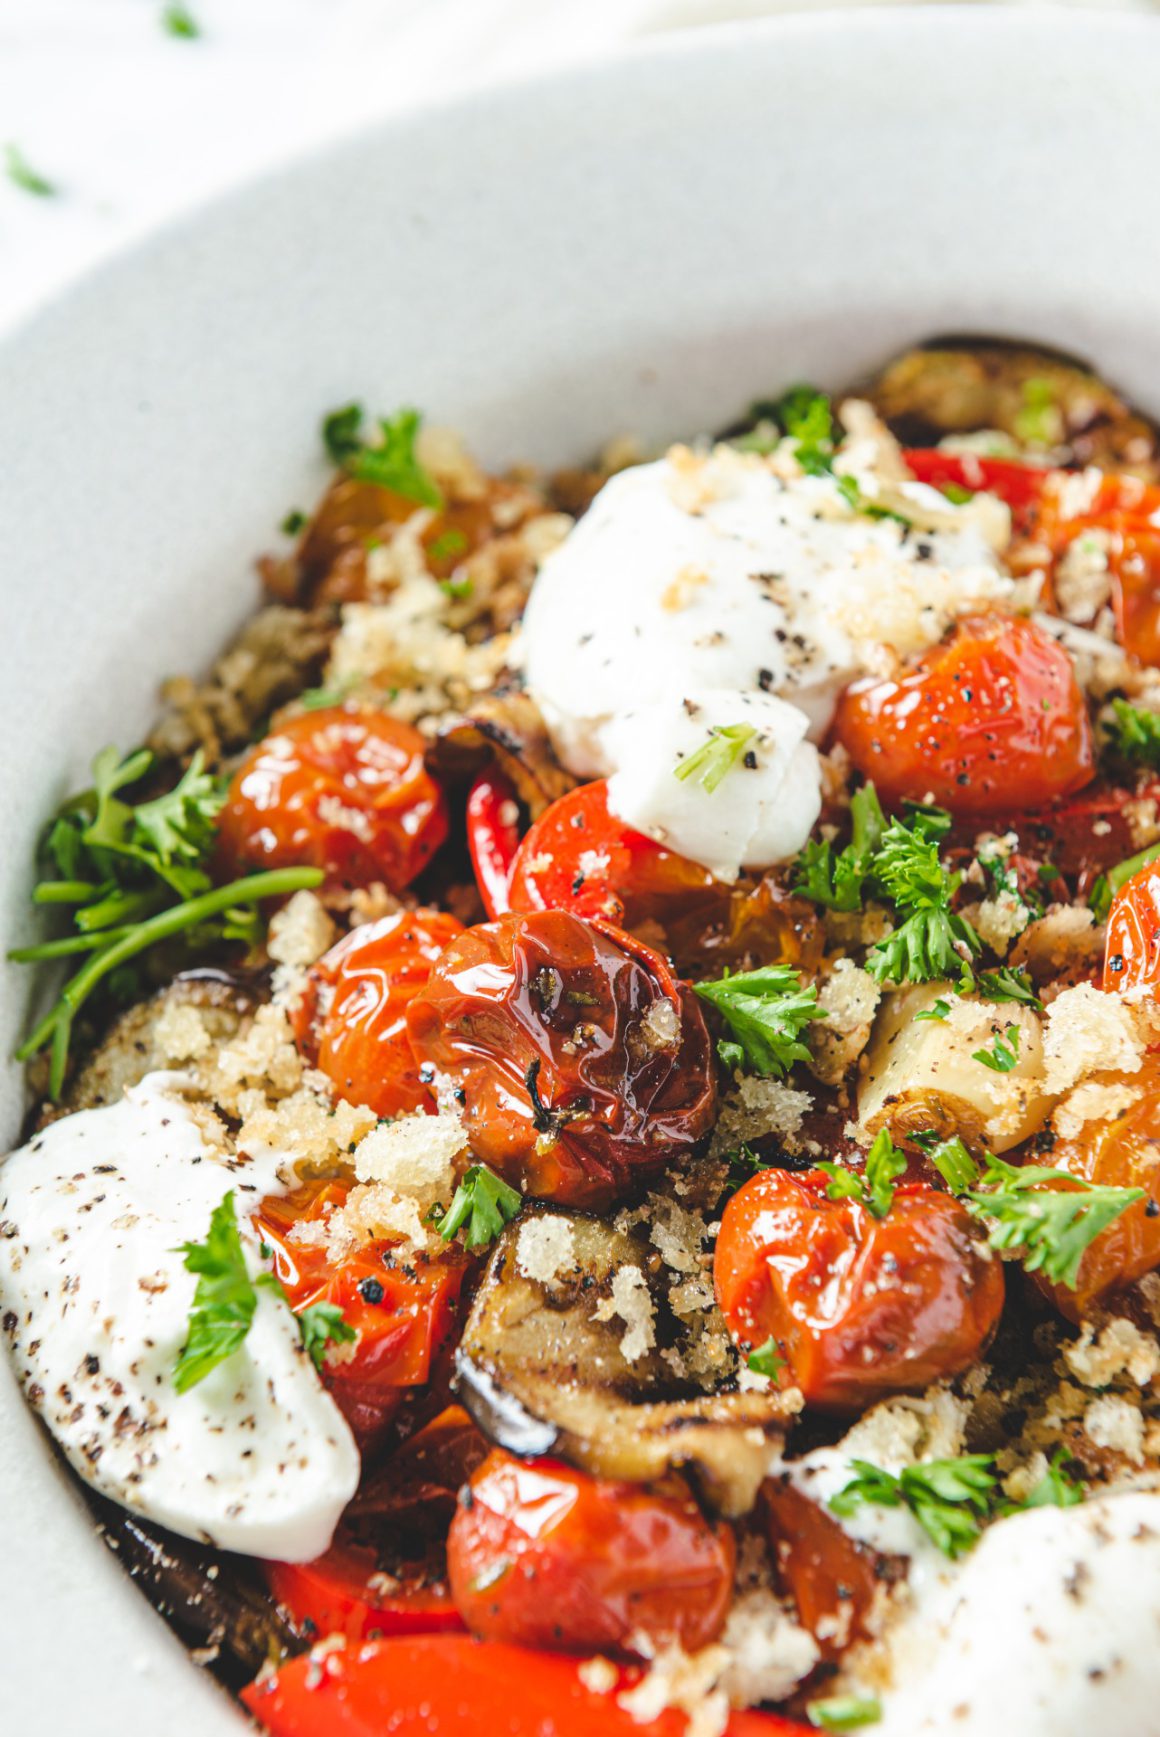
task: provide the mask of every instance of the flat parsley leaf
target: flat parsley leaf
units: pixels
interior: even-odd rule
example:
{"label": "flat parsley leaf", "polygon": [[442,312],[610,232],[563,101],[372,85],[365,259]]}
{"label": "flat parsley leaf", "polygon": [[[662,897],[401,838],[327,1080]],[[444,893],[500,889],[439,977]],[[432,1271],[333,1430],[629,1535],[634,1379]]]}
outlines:
{"label": "flat parsley leaf", "polygon": [[907,1467],[897,1476],[860,1459],[850,1461],[855,1476],[830,1501],[830,1509],[840,1516],[848,1516],[863,1504],[908,1508],[938,1548],[953,1559],[971,1546],[979,1536],[982,1520],[989,1516],[997,1480],[993,1455],[974,1454],[952,1459],[935,1459]]}
{"label": "flat parsley leaf", "polygon": [[679,781],[696,780],[709,794],[716,790],[727,775],[745,755],[757,733],[753,725],[713,726],[706,742],[679,761],[672,771]]}
{"label": "flat parsley leaf", "polygon": [[367,444],[362,437],[363,410],[359,404],[353,403],[329,414],[323,421],[323,440],[330,458],[356,479],[386,488],[417,504],[437,510],[444,505],[442,493],[434,479],[418,459],[415,447],[421,421],[419,412],[411,408],[402,408],[392,417],[379,420],[380,439],[376,445]]}
{"label": "flat parsley leaf", "polygon": [[843,1695],[814,1699],[806,1704],[806,1715],[813,1727],[824,1731],[842,1733],[880,1722],[882,1714],[881,1702],[875,1697]]}
{"label": "flat parsley leaf", "polygon": [[37,197],[47,198],[56,196],[59,190],[56,185],[35,170],[15,144],[9,143],[4,148],[5,171],[10,182],[22,191]]}
{"label": "flat parsley leaf", "polygon": [[356,1331],[346,1320],[340,1306],[326,1302],[318,1302],[307,1307],[296,1315],[303,1345],[317,1370],[322,1368],[329,1344],[354,1343],[358,1336]]}
{"label": "flat parsley leaf", "polygon": [[180,1394],[197,1384],[241,1346],[251,1326],[257,1304],[257,1292],[247,1269],[231,1189],[211,1214],[208,1235],[203,1243],[185,1242],[177,1252],[183,1253],[185,1270],[198,1275],[185,1346],[181,1349],[174,1375],[174,1385]]}
{"label": "flat parsley leaf", "polygon": [[752,1372],[772,1378],[776,1377],[779,1372],[787,1366],[786,1359],[782,1356],[777,1340],[771,1336],[764,1344],[751,1351],[747,1359],[747,1367]]}
{"label": "flat parsley leaf", "polygon": [[786,965],[766,966],[694,985],[695,993],[718,1010],[736,1041],[719,1046],[722,1058],[728,1066],[746,1065],[759,1076],[782,1075],[796,1062],[809,1059],[809,1051],[798,1035],[818,1015],[816,987],[802,985],[798,973]]}
{"label": "flat parsley leaf", "polygon": [[443,1239],[448,1242],[462,1229],[464,1244],[470,1251],[489,1245],[518,1213],[523,1203],[521,1194],[484,1165],[474,1165],[466,1171],[446,1212],[431,1214]]}
{"label": "flat parsley leaf", "polygon": [[814,902],[838,911],[853,912],[862,908],[864,883],[869,875],[873,855],[879,846],[886,823],[874,785],[869,782],[854,793],[850,800],[851,842],[835,855],[830,840],[809,840],[794,863],[793,886]]}
{"label": "flat parsley leaf", "polygon": [[950,907],[962,877],[948,872],[941,864],[939,844],[950,823],[950,816],[938,809],[908,804],[907,819],[891,821],[873,858],[872,873],[904,917],[899,927],[870,950],[864,967],[880,982],[923,982],[955,977],[962,993],[973,987],[974,977],[970,961],[982,951],[982,944],[968,921]]}
{"label": "flat parsley leaf", "polygon": [[876,1217],[885,1218],[893,1201],[895,1180],[905,1172],[907,1165],[905,1153],[894,1144],[887,1129],[883,1128],[877,1134],[868,1152],[864,1172],[860,1174],[836,1162],[820,1161],[817,1166],[830,1177],[826,1192],[830,1199],[857,1198]]}
{"label": "flat parsley leaf", "polygon": [[1085,1489],[1082,1483],[1070,1475],[1066,1469],[1067,1455],[1066,1450],[1059,1448],[1053,1456],[1042,1479],[1021,1502],[1012,1505],[1011,1512],[1047,1506],[1066,1507],[1081,1504],[1085,1498]]}
{"label": "flat parsley leaf", "polygon": [[995,1003],[1012,1002],[1026,1005],[1041,1012],[1043,1004],[1036,994],[1027,973],[1006,967],[994,970],[978,972],[977,985],[981,998]]}
{"label": "flat parsley leaf", "polygon": [[1020,1251],[1027,1272],[1042,1270],[1048,1281],[1076,1289],[1082,1257],[1094,1239],[1135,1201],[1145,1197],[1144,1189],[1103,1186],[1085,1181],[1064,1169],[1033,1165],[1016,1166],[992,1155],[980,1180],[979,1190],[964,1196],[969,1210],[992,1221],[990,1240],[993,1247]]}
{"label": "flat parsley leaf", "polygon": [[1106,723],[1108,751],[1115,757],[1130,764],[1156,768],[1160,767],[1160,714],[1133,706],[1126,701],[1118,698],[1111,701],[1114,717]]}
{"label": "flat parsley leaf", "polygon": [[1004,1034],[996,1034],[991,1049],[981,1049],[972,1053],[972,1058],[993,1071],[1001,1073],[1008,1073],[1017,1065],[1020,1037],[1020,1027],[1015,1024],[1007,1024]]}
{"label": "flat parsley leaf", "polygon": [[946,1139],[931,1129],[922,1133],[915,1133],[909,1136],[924,1152],[943,1178],[952,1193],[961,1193],[977,1182],[980,1172],[979,1165],[958,1134]]}

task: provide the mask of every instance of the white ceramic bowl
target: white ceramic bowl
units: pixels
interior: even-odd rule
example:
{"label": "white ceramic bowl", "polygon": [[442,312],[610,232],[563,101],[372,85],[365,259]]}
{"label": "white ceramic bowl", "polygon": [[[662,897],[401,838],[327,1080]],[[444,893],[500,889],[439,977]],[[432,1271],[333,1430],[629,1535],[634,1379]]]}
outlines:
{"label": "white ceramic bowl", "polygon": [[[485,461],[578,457],[617,430],[667,436],[721,423],[756,394],[802,377],[836,385],[923,335],[963,329],[1041,339],[1083,353],[1155,411],[1160,405],[1156,299],[1160,276],[1160,24],[1124,18],[937,8],[918,13],[839,14],[679,38],[641,53],[392,121],[198,213],[85,282],[0,346],[0,581],[8,658],[0,694],[0,921],[9,940],[26,934],[30,851],[38,823],[105,740],[131,745],[147,722],[163,674],[203,666],[255,599],[248,561],[291,505],[309,503],[322,481],[315,432],[320,413],[356,394],[385,409],[409,401],[464,429]],[[75,1492],[55,1466],[0,1357],[0,1660],[6,1733],[26,1737],[66,1730],[121,1737],[125,1730],[237,1731],[237,1715],[192,1668],[98,1543]],[[5,1054],[24,1021],[27,981],[12,972],[0,1012]],[[17,1130],[21,1086],[10,1068],[0,1106],[6,1135]]]}

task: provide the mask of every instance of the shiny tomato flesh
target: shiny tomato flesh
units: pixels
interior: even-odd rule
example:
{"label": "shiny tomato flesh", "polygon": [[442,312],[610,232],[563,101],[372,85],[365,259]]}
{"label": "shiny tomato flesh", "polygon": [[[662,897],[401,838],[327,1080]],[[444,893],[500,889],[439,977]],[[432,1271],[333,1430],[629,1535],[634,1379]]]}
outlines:
{"label": "shiny tomato flesh", "polygon": [[962,618],[947,639],[921,656],[898,678],[864,678],[848,687],[839,704],[833,731],[859,771],[872,780],[886,805],[930,799],[958,815],[981,816],[1038,806],[1080,790],[1095,776],[1095,749],[1086,703],[1069,654],[1043,630],[1023,619],[993,613]]}
{"label": "shiny tomato flesh", "polygon": [[715,1074],[705,1023],[693,993],[676,984],[665,961],[642,943],[615,929],[556,910],[509,916],[469,930],[448,947],[406,1012],[414,1052],[464,1091],[463,1118],[474,1155],[525,1192],[575,1205],[601,1208],[690,1149],[711,1124],[715,1102]]}
{"label": "shiny tomato flesh", "polygon": [[903,456],[915,479],[941,489],[948,487],[995,494],[1009,505],[1017,517],[1024,515],[1040,501],[1048,471],[1027,463],[969,453],[951,453],[937,448],[905,449]]}
{"label": "shiny tomato flesh", "polygon": [[284,1196],[268,1196],[254,1216],[255,1227],[273,1249],[276,1272],[296,1313],[320,1301],[338,1306],[358,1337],[351,1356],[346,1345],[322,1364],[322,1377],[365,1451],[379,1441],[401,1403],[406,1389],[428,1382],[438,1354],[456,1332],[459,1295],[470,1260],[455,1244],[434,1260],[422,1254],[397,1260],[388,1242],[367,1242],[339,1262],[334,1262],[324,1244],[298,1240],[291,1234],[298,1224],[319,1225],[348,1192],[344,1183],[308,1183]]}
{"label": "shiny tomato flesh", "polygon": [[1080,478],[1055,471],[1046,484],[1035,527],[1035,538],[1059,558],[1079,537],[1094,530],[1102,534],[1110,579],[1118,638],[1125,651],[1146,665],[1160,664],[1160,527],[1160,489],[1129,475],[1086,473]]}
{"label": "shiny tomato flesh", "polygon": [[448,834],[448,814],[444,794],[424,767],[425,741],[416,729],[381,713],[340,706],[305,712],[287,722],[252,749],[233,776],[219,820],[219,863],[224,874],[298,866],[319,867],[331,886],[358,887],[381,881],[394,892],[404,889],[426,865]]}
{"label": "shiny tomato flesh", "polygon": [[448,1568],[456,1605],[470,1630],[484,1639],[569,1650],[635,1653],[634,1635],[644,1635],[657,1645],[676,1640],[689,1653],[711,1643],[722,1630],[732,1597],[734,1545],[730,1527],[707,1521],[688,1490],[678,1479],[664,1493],[592,1476],[549,1458],[524,1463],[497,1448],[476,1470],[453,1520],[448,1541]]}
{"label": "shiny tomato flesh", "polygon": [[[584,1661],[496,1642],[483,1644],[463,1635],[437,1635],[373,1642],[316,1660],[302,1655],[242,1691],[242,1700],[273,1737],[687,1737],[687,1715],[671,1708],[652,1720],[639,1721],[617,1701],[617,1692],[638,1680],[639,1670],[625,1668],[606,1694],[584,1685]],[[775,1714],[744,1711],[731,1713],[723,1737],[799,1737],[806,1728]]]}
{"label": "shiny tomato flesh", "polygon": [[341,1099],[371,1108],[381,1118],[436,1107],[428,1085],[421,1078],[407,1034],[405,1012],[410,1000],[426,985],[433,963],[463,930],[456,918],[435,909],[396,912],[376,922],[352,929],[310,971],[305,991],[294,1012],[293,1025],[300,1050],[328,1077]]}
{"label": "shiny tomato flesh", "polygon": [[1160,982],[1160,865],[1154,863],[1143,866],[1114,895],[1108,917],[1102,988],[1106,991],[1122,991]]}
{"label": "shiny tomato flesh", "polygon": [[833,1410],[857,1410],[888,1394],[912,1390],[958,1373],[976,1362],[997,1328],[1005,1294],[1001,1263],[990,1256],[980,1227],[954,1198],[918,1183],[898,1187],[887,1216],[878,1219],[857,1199],[829,1200],[825,1173],[766,1169],[748,1180],[726,1206],[714,1259],[715,1292],[730,1331],[744,1348],[758,1347],[773,1337],[788,1365],[788,1374],[810,1404]]}
{"label": "shiny tomato flesh", "polygon": [[265,1565],[265,1577],[272,1596],[289,1610],[300,1625],[308,1624],[319,1638],[338,1633],[352,1641],[380,1636],[462,1631],[464,1626],[445,1582],[417,1585],[379,1570],[377,1552],[371,1547],[338,1535],[330,1550],[311,1564],[271,1562]]}
{"label": "shiny tomato flesh", "polygon": [[489,918],[493,919],[510,911],[510,877],[519,846],[519,807],[514,786],[508,778],[493,767],[476,776],[468,795],[465,814],[468,845],[478,888]]}
{"label": "shiny tomato flesh", "polygon": [[770,1478],[761,1489],[761,1509],[780,1584],[793,1600],[801,1623],[817,1639],[824,1658],[837,1657],[851,1641],[868,1637],[869,1623],[883,1585],[903,1566],[851,1537],[831,1514],[785,1478]]}
{"label": "shiny tomato flesh", "polygon": [[707,870],[627,826],[609,811],[606,779],[579,786],[553,802],[526,833],[516,857],[510,881],[510,908],[523,913],[557,907],[588,918],[602,918],[630,930],[646,919],[660,922],[693,904],[723,901],[729,893]]}

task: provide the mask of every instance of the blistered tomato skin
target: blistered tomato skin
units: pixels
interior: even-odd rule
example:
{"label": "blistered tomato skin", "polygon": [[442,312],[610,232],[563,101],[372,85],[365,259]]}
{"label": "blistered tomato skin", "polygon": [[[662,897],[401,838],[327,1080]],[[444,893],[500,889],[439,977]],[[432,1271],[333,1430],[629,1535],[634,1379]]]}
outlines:
{"label": "blistered tomato skin", "polygon": [[740,1189],[725,1209],[714,1261],[715,1293],[730,1330],[743,1347],[757,1347],[774,1337],[788,1365],[787,1375],[812,1405],[838,1411],[859,1409],[888,1394],[917,1389],[971,1366],[990,1342],[1003,1306],[1004,1282],[1000,1261],[990,1256],[982,1230],[956,1199],[919,1183],[899,1187],[886,1217],[877,1218],[857,1199],[829,1200],[825,1173],[793,1174],[773,1169],[760,1172]]}
{"label": "blistered tomato skin", "polygon": [[1117,893],[1113,899],[1108,919],[1102,987],[1106,991],[1135,989],[1160,981],[1160,865],[1150,864],[1139,870]]}
{"label": "blistered tomato skin", "polygon": [[1068,1171],[1083,1180],[1102,1186],[1142,1188],[1145,1196],[1127,1207],[1089,1246],[1080,1264],[1076,1289],[1051,1284],[1037,1274],[1037,1282],[1064,1316],[1078,1323],[1098,1305],[1160,1266],[1160,1111],[1160,1055],[1147,1056],[1138,1073],[1098,1075],[1099,1083],[1121,1089],[1125,1106],[1117,1115],[1086,1120],[1072,1138],[1056,1138],[1049,1155],[1038,1160]]}
{"label": "blistered tomato skin", "polygon": [[801,1624],[817,1638],[824,1658],[840,1655],[850,1640],[865,1638],[883,1585],[892,1572],[891,1560],[852,1538],[832,1515],[787,1480],[771,1477],[762,1488],[760,1506],[779,1581],[794,1601]]}
{"label": "blistered tomato skin", "polygon": [[432,967],[446,947],[464,931],[457,919],[437,910],[402,911],[351,931],[310,970],[306,988],[293,1014],[296,1041],[306,1057],[326,1075],[342,1099],[371,1109],[379,1116],[392,1117],[421,1109],[435,1109],[429,1085],[423,1081],[408,1038],[405,1014],[409,1002],[426,985]]}
{"label": "blistered tomato skin", "polygon": [[602,1208],[687,1152],[712,1124],[716,1080],[706,1027],[692,990],[676,983],[662,957],[622,932],[555,910],[508,917],[468,930],[446,950],[406,1012],[413,1053],[461,1088],[468,1139],[475,1155],[526,1193],[578,1206]]}
{"label": "blistered tomato skin", "polygon": [[962,816],[994,816],[1044,804],[1082,789],[1095,775],[1095,755],[1090,720],[1070,656],[1055,640],[1031,622],[995,613],[962,618],[948,638],[921,657],[904,674],[892,679],[865,678],[850,685],[839,703],[833,731],[859,771],[872,781],[887,805],[928,798]]}
{"label": "blistered tomato skin", "polygon": [[226,875],[293,866],[320,867],[332,887],[357,887],[379,881],[395,892],[408,886],[447,837],[448,817],[444,795],[424,766],[424,739],[411,726],[377,712],[334,707],[300,714],[258,744],[234,774],[219,821],[219,865]]}
{"label": "blistered tomato skin", "polygon": [[553,1460],[526,1463],[495,1449],[474,1474],[450,1528],[447,1563],[453,1596],[466,1625],[479,1637],[559,1650],[633,1653],[632,1636],[643,1634],[657,1645],[674,1640],[691,1653],[711,1643],[722,1629],[732,1596],[735,1545],[728,1525],[711,1525],[679,1479],[664,1494],[632,1484],[599,1479]]}

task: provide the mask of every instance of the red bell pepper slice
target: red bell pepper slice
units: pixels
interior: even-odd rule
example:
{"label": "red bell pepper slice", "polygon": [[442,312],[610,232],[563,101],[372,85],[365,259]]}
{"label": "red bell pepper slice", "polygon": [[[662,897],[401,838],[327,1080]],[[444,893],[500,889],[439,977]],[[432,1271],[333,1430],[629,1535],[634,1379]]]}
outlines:
{"label": "red bell pepper slice", "polygon": [[489,916],[492,920],[510,911],[508,891],[511,869],[520,841],[517,798],[514,787],[506,776],[493,767],[479,774],[471,787],[466,804],[466,822],[468,846],[479,890]]}
{"label": "red bell pepper slice", "polygon": [[[618,1704],[615,1693],[601,1693],[584,1686],[579,1659],[498,1643],[482,1643],[462,1635],[429,1635],[416,1638],[370,1642],[319,1656],[303,1655],[242,1691],[246,1706],[274,1737],[686,1737],[686,1715],[672,1708],[656,1719],[640,1724]],[[800,1737],[805,1728],[776,1714],[744,1711],[731,1714],[725,1737]],[[619,1670],[616,1688],[626,1687],[639,1677],[639,1669]]]}

